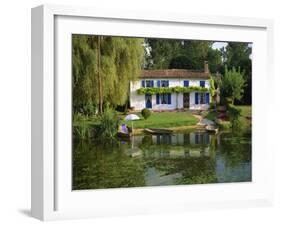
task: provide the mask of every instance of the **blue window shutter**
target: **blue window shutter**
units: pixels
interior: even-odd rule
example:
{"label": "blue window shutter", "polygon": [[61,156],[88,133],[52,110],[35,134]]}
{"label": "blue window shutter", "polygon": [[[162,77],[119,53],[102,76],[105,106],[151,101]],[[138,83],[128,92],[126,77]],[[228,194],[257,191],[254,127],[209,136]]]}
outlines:
{"label": "blue window shutter", "polygon": [[168,96],[168,104],[171,104],[171,93],[169,93]]}
{"label": "blue window shutter", "polygon": [[201,87],[205,87],[205,81],[200,81],[200,85]]}
{"label": "blue window shutter", "polygon": [[206,93],[206,103],[209,104],[210,102],[210,97],[209,93]]}
{"label": "blue window shutter", "polygon": [[189,80],[185,80],[184,83],[184,87],[189,87]]}
{"label": "blue window shutter", "polygon": [[159,104],[159,94],[156,94],[156,104]]}
{"label": "blue window shutter", "polygon": [[157,87],[160,87],[160,83],[161,83],[159,79],[157,82]]}
{"label": "blue window shutter", "polygon": [[141,83],[143,88],[144,86],[145,88],[145,80],[140,81],[143,83]]}
{"label": "blue window shutter", "polygon": [[198,102],[198,96],[199,96],[197,92],[195,94],[195,104],[198,104],[199,100]]}
{"label": "blue window shutter", "polygon": [[151,83],[151,87],[154,87],[154,80],[152,80]]}
{"label": "blue window shutter", "polygon": [[167,80],[167,87],[169,87],[169,80]]}

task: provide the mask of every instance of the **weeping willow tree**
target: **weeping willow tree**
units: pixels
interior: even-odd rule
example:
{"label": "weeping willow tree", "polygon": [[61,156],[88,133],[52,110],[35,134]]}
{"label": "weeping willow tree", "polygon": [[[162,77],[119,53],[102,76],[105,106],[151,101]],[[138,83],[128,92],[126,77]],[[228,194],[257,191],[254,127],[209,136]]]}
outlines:
{"label": "weeping willow tree", "polygon": [[144,40],[140,38],[128,38],[105,36],[73,35],[73,104],[76,111],[82,108],[89,108],[86,106],[97,106],[100,113],[102,113],[104,103],[107,103],[113,107],[119,105],[123,105],[128,101],[129,87],[129,82],[135,80],[139,77],[144,58],[144,49],[143,44]]}
{"label": "weeping willow tree", "polygon": [[80,112],[86,114],[90,114],[94,111],[94,107],[98,104],[97,96],[96,95],[98,86],[93,85],[97,83],[97,79],[95,71],[95,63],[97,60],[97,55],[93,48],[89,45],[94,42],[90,37],[83,35],[73,35],[72,40],[72,75],[73,109],[75,113]]}

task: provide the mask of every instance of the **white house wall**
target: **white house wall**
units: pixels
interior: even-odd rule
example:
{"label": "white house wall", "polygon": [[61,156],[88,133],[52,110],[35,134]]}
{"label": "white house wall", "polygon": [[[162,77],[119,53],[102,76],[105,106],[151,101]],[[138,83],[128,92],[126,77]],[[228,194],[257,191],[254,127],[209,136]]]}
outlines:
{"label": "white house wall", "polygon": [[[189,86],[200,86],[200,81],[205,81],[205,87],[207,88],[211,87],[208,80],[200,79],[173,79],[175,78],[169,79],[165,78],[163,79],[143,79],[133,82],[130,83],[130,106],[134,108],[135,110],[139,111],[145,108],[145,95],[138,95],[137,90],[141,88],[141,81],[144,80],[153,80],[154,82],[154,87],[157,87],[157,81],[160,80],[169,80],[169,87],[184,86],[184,81],[188,80],[189,82]],[[156,104],[156,95],[152,95],[152,110],[172,110],[178,108],[180,109],[183,108],[183,94],[181,93],[177,94],[172,92],[171,97],[171,104]],[[190,109],[199,110],[209,109],[209,104],[199,104],[195,105],[195,92],[190,92]]]}

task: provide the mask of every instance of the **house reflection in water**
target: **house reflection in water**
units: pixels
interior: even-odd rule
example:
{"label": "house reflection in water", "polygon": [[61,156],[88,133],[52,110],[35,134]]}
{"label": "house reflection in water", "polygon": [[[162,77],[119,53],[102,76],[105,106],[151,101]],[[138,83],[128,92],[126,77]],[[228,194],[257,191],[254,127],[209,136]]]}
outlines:
{"label": "house reflection in water", "polygon": [[167,135],[167,134],[152,135],[138,136],[134,137],[134,144],[139,147],[142,151],[143,158],[184,158],[210,156],[211,144],[212,135],[205,132],[198,131],[194,132],[175,134],[171,134]]}

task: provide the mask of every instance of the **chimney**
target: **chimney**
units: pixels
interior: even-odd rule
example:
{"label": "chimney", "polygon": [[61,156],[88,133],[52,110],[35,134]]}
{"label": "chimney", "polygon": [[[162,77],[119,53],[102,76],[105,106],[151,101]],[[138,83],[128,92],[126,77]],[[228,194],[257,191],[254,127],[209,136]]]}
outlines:
{"label": "chimney", "polygon": [[204,61],[204,73],[209,73],[208,61]]}

